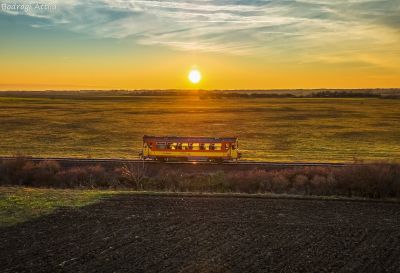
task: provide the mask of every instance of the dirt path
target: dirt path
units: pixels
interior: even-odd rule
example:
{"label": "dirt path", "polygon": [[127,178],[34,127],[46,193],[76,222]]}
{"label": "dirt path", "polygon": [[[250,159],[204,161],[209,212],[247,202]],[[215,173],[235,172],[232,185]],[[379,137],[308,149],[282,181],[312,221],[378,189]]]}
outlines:
{"label": "dirt path", "polygon": [[208,272],[396,272],[400,271],[400,204],[332,201],[268,199],[146,196],[125,195],[116,197],[79,209],[63,209],[54,214],[12,227],[0,229],[0,272]]}

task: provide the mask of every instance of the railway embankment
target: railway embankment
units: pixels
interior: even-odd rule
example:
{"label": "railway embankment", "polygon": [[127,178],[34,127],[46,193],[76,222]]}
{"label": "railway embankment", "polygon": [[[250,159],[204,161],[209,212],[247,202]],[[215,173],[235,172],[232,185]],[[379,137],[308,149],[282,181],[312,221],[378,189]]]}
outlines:
{"label": "railway embankment", "polygon": [[197,192],[238,193],[259,193],[292,194],[308,196],[336,196],[381,199],[400,199],[400,165],[393,163],[348,164],[344,163],[283,163],[249,162],[218,164],[196,163],[162,163],[133,160],[93,159],[45,159],[20,157],[18,158],[3,158],[0,162],[0,184],[6,186],[21,186],[63,188],[130,189],[140,191]]}

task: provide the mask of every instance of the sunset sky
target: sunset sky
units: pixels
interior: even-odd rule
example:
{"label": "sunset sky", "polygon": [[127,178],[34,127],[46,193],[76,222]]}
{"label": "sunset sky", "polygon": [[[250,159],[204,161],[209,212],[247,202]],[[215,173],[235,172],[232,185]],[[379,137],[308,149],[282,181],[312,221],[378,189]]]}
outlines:
{"label": "sunset sky", "polygon": [[[50,3],[50,9],[43,5],[41,10],[34,3],[28,8],[16,10],[4,4],[27,3],[31,1],[0,1],[0,90],[31,89],[163,89],[177,88],[230,89],[328,88],[400,87],[400,0],[371,0],[213,0],[175,1],[61,0],[39,3]],[[203,79],[197,86],[188,81],[187,76],[192,67],[201,71]]]}

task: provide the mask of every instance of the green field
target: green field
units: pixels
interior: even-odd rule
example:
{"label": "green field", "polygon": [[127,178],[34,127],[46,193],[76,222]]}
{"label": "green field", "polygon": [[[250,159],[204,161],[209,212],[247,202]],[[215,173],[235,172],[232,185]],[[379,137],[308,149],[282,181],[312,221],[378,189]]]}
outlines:
{"label": "green field", "polygon": [[11,187],[0,187],[0,227],[7,226],[22,222],[47,214],[54,212],[57,208],[66,207],[81,207],[98,201],[102,198],[115,193],[112,191],[78,190],[42,189],[29,188]]}
{"label": "green field", "polygon": [[62,96],[52,95],[24,97],[18,96],[0,96],[0,155],[7,156],[19,154],[35,156],[123,158],[136,158],[141,146],[142,135],[239,136],[240,146],[245,160],[287,161],[307,161],[400,160],[400,100],[371,98],[201,98],[195,93],[186,93],[182,91],[182,96],[142,95],[68,95]]}

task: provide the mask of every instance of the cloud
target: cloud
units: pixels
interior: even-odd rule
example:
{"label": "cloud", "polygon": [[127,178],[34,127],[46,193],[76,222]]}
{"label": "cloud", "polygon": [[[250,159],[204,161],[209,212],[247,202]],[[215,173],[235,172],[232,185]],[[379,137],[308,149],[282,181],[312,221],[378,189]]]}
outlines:
{"label": "cloud", "polygon": [[[399,42],[400,23],[399,18],[400,5],[398,0],[382,0],[378,1],[368,0],[250,0],[179,0],[173,1],[145,0],[56,0],[57,12],[33,11],[26,14],[32,18],[45,18],[53,26],[101,38],[130,39],[141,45],[160,45],[182,50],[222,52],[230,54],[247,54],[267,57],[284,55],[289,52],[300,59],[306,56],[319,61],[346,58],[356,49],[367,51],[370,47],[379,48],[383,51]],[[374,56],[363,59],[376,60]],[[34,27],[42,26],[33,22]],[[375,66],[376,61],[370,63]]]}

